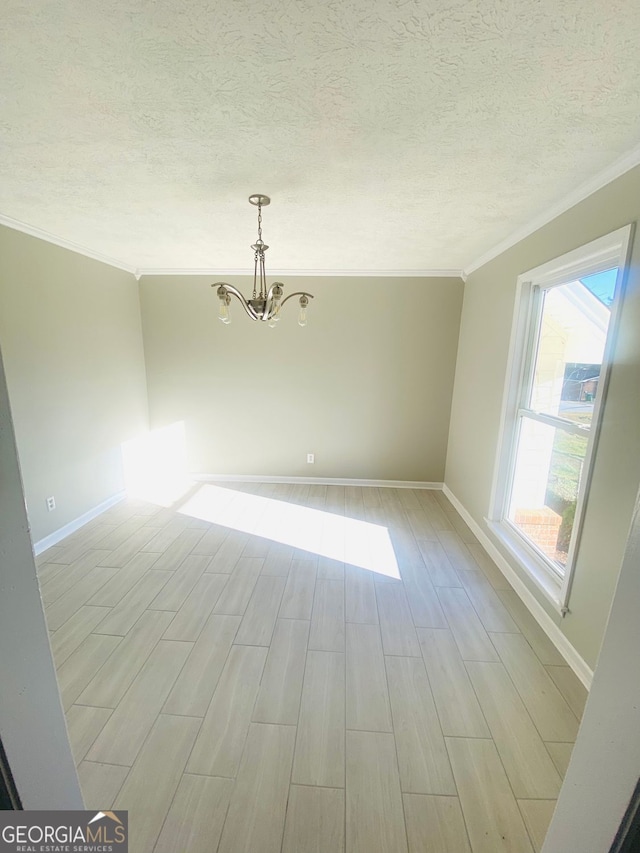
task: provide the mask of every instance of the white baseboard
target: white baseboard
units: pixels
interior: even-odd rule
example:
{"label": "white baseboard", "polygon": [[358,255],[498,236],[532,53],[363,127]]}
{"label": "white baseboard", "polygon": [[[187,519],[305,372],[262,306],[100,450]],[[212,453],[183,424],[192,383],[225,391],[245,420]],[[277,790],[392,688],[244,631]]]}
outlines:
{"label": "white baseboard", "polygon": [[124,490],[115,494],[87,512],[32,545],[36,557],[71,534],[122,500],[127,496]]}
{"label": "white baseboard", "polygon": [[195,482],[236,482],[259,483],[305,484],[316,485],[338,485],[368,487],[414,489],[442,490],[444,483],[438,482],[391,480],[377,480],[361,479],[283,476],[210,474],[189,474]]}
{"label": "white baseboard", "polygon": [[507,560],[499,551],[490,539],[445,483],[442,490],[504,575],[542,629],[587,689],[591,687],[593,671],[576,650],[519,577]]}

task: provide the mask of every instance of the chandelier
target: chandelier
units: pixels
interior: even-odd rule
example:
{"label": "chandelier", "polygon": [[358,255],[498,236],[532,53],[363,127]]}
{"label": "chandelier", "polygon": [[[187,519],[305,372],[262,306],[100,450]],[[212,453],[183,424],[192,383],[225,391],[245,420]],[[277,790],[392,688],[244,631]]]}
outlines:
{"label": "chandelier", "polygon": [[296,292],[283,299],[283,283],[275,282],[267,289],[265,266],[265,253],[269,246],[265,244],[262,238],[262,207],[270,205],[270,198],[262,193],[249,196],[249,202],[258,208],[258,234],[256,242],[251,247],[254,251],[254,273],[252,298],[246,299],[238,289],[226,282],[216,282],[210,286],[217,287],[217,294],[220,300],[219,319],[227,325],[231,322],[230,310],[231,296],[235,296],[241,303],[248,316],[253,320],[266,321],[271,328],[275,327],[279,321],[281,308],[290,299],[299,295],[299,315],[298,322],[301,327],[307,324],[307,310],[310,298],[314,298],[312,294],[305,292]]}

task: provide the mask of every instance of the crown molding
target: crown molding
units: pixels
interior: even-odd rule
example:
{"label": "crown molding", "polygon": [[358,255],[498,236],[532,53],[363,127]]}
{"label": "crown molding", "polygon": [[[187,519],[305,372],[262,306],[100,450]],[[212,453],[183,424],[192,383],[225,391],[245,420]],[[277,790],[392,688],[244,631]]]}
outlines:
{"label": "crown molding", "polygon": [[[0,224],[57,246],[130,273],[138,280],[143,276],[252,276],[250,269],[193,268],[150,268],[136,267],[101,253],[0,213]],[[381,277],[406,278],[464,278],[463,270],[455,269],[347,270],[327,270],[269,269],[270,276],[299,277],[364,277],[368,278]]]}
{"label": "crown molding", "polygon": [[130,273],[136,275],[136,268],[124,262],[52,234],[46,231],[12,218],[0,213],[0,224],[65,249]]}
{"label": "crown molding", "polygon": [[[425,269],[375,270],[360,269],[352,270],[331,269],[327,270],[281,269],[270,270],[270,276],[321,277],[459,278],[466,282],[468,276],[586,198],[640,164],[640,145],[614,161],[607,167],[577,187],[566,196],[481,255],[463,269]],[[156,268],[136,267],[0,213],[0,224],[95,260],[130,273],[138,280],[143,276],[247,276],[252,273],[247,269],[193,268]]]}
{"label": "crown molding", "polygon": [[[430,269],[376,270],[345,270],[335,269],[329,270],[273,269],[269,268],[269,276],[300,277],[364,277],[368,278],[383,277],[406,278],[421,278],[428,277],[463,278],[463,269]],[[135,270],[136,279],[144,276],[251,276],[254,274],[248,268],[240,269],[196,268],[139,268]]]}
{"label": "crown molding", "polygon": [[545,211],[515,231],[508,237],[483,254],[464,268],[462,276],[464,282],[470,274],[509,249],[530,235],[597,191],[640,164],[640,147],[639,145],[617,159],[607,167],[577,187],[561,200],[553,204]]}

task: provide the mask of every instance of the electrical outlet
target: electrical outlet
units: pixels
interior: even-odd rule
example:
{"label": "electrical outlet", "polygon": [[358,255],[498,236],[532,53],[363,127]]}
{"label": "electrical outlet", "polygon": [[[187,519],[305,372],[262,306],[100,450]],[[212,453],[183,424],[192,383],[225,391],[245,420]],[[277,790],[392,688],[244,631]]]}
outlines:
{"label": "electrical outlet", "polygon": [[55,497],[51,496],[46,499],[46,503],[48,511],[52,511],[55,510],[56,506]]}
{"label": "electrical outlet", "polygon": [[307,463],[310,464],[314,464],[315,460],[315,458],[314,453],[308,453],[307,456]]}

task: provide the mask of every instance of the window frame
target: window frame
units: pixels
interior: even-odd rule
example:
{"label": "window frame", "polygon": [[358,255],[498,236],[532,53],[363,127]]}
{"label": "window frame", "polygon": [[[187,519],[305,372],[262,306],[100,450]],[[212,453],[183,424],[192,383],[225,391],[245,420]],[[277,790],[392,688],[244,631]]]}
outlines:
{"label": "window frame", "polygon": [[[633,225],[627,225],[518,276],[515,294],[515,301],[492,490],[488,516],[485,520],[490,530],[544,594],[556,610],[565,616],[578,554],[611,370],[623,301]],[[618,270],[598,389],[590,429],[586,430],[563,418],[532,411],[525,403],[529,402],[539,340],[544,292],[552,288],[614,267]],[[580,481],[571,540],[564,574],[508,517],[520,430],[524,417],[589,437]]]}

